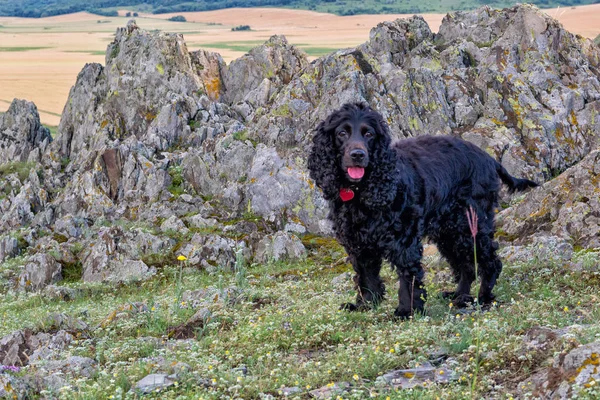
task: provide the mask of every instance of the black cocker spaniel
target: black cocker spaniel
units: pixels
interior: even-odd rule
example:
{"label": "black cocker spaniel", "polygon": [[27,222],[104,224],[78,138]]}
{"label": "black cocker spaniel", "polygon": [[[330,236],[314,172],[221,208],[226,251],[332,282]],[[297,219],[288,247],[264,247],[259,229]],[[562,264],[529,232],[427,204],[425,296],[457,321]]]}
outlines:
{"label": "black cocker spaniel", "polygon": [[363,104],[346,104],[318,125],[313,140],[313,145],[308,161],[310,176],[322,190],[330,208],[329,215],[337,238],[345,248],[356,273],[355,280],[358,292],[356,302],[342,305],[347,310],[364,309],[384,298],[385,287],[379,275],[383,259],[389,260],[399,277],[398,306],[394,314],[402,319],[423,311],[426,294],[423,284],[422,251],[421,239],[425,237],[434,242],[451,267],[458,285],[456,291],[446,293],[458,308],[474,301],[469,289],[475,278],[473,240],[466,212],[472,207],[478,216],[478,231],[476,235],[478,270],[481,280],[478,304],[489,304],[494,298],[492,291],[503,266],[495,253],[499,245],[494,240],[494,218],[501,181],[512,191],[521,191],[538,185],[530,180],[514,178],[495,160],[475,145],[451,136],[420,136],[391,143],[388,127],[380,114]]}

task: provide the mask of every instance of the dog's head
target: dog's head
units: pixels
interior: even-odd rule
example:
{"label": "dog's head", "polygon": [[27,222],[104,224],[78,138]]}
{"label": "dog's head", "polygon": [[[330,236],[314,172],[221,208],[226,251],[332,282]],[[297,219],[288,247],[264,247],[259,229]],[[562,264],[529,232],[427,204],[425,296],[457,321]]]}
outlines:
{"label": "dog's head", "polygon": [[311,176],[322,189],[327,199],[338,195],[340,188],[350,185],[361,185],[374,174],[387,155],[391,141],[387,125],[380,114],[364,104],[346,104],[340,109],[335,111],[318,125],[313,140],[314,145],[309,159],[308,166]]}

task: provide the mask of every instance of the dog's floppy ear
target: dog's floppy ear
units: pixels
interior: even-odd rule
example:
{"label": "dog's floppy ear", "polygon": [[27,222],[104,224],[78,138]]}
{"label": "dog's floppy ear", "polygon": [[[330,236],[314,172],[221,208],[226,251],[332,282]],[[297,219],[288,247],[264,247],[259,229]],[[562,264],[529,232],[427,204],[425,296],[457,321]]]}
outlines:
{"label": "dog's floppy ear", "polygon": [[362,202],[366,205],[373,208],[379,208],[392,205],[396,197],[398,190],[399,173],[396,169],[397,159],[396,153],[390,148],[391,138],[387,124],[379,113],[371,110],[369,114],[369,123],[376,131],[376,135],[373,148],[370,151],[370,169],[371,173],[362,197]]}
{"label": "dog's floppy ear", "polygon": [[339,195],[341,177],[338,166],[339,162],[338,158],[339,156],[336,150],[331,130],[332,114],[326,121],[322,121],[315,130],[315,134],[313,138],[313,145],[308,160],[308,169],[310,173],[310,177],[315,181],[317,186],[321,188],[325,199],[330,201]]}

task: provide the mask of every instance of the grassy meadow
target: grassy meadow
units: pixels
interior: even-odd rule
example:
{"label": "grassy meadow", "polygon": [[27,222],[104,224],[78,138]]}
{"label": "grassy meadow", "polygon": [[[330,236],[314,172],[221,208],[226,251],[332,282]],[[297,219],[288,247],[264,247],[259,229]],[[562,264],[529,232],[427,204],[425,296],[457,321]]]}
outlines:
{"label": "grassy meadow", "polygon": [[[217,269],[211,273],[186,267],[186,261],[160,267],[156,276],[144,282],[120,285],[80,283],[77,266],[64,272],[68,279],[60,284],[75,289],[77,294],[69,300],[51,300],[45,294],[14,291],[9,282],[24,260],[17,258],[0,265],[0,337],[23,327],[44,328],[48,313],[61,312],[82,319],[91,327],[62,354],[90,357],[98,362],[98,372],[90,378],[77,378],[69,381],[70,386],[54,394],[66,399],[140,398],[131,388],[148,373],[178,373],[176,383],[171,387],[143,397],[161,399],[211,399],[234,398],[251,399],[281,397],[284,388],[296,387],[300,391],[289,398],[307,399],[309,391],[339,382],[349,382],[352,388],[331,398],[356,399],[510,399],[528,390],[517,388],[518,383],[547,364],[553,353],[541,354],[524,348],[523,335],[537,327],[562,328],[576,325],[554,351],[568,350],[579,344],[599,340],[600,328],[598,253],[581,252],[577,257],[582,263],[582,271],[573,272],[558,264],[549,265],[533,260],[525,264],[506,265],[496,290],[498,304],[487,312],[460,313],[436,293],[453,287],[448,270],[436,255],[427,257],[427,288],[429,295],[425,314],[409,321],[398,321],[391,318],[396,303],[394,275],[388,267],[384,269],[388,298],[375,310],[353,313],[338,310],[340,303],[353,300],[355,294],[350,277],[333,279],[352,269],[345,262],[345,253],[334,240],[307,236],[302,240],[309,249],[309,257],[303,262],[248,265],[238,262],[233,270]],[[376,383],[378,376],[395,369],[418,367],[435,359],[443,360],[454,373],[452,383],[397,390]],[[205,313],[199,323],[186,325],[186,321],[197,311],[184,293],[206,288]],[[598,392],[591,388],[580,394],[581,398],[597,398]]]}

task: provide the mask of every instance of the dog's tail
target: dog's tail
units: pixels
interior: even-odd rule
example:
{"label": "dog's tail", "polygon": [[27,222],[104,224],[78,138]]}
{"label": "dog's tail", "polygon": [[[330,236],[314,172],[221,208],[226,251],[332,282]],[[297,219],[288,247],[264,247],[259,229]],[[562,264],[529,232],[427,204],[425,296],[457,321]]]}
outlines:
{"label": "dog's tail", "polygon": [[509,187],[509,192],[512,193],[516,191],[523,191],[531,187],[536,187],[540,185],[532,180],[516,178],[510,175],[507,171],[500,163],[496,162],[496,170],[501,180],[505,184]]}

